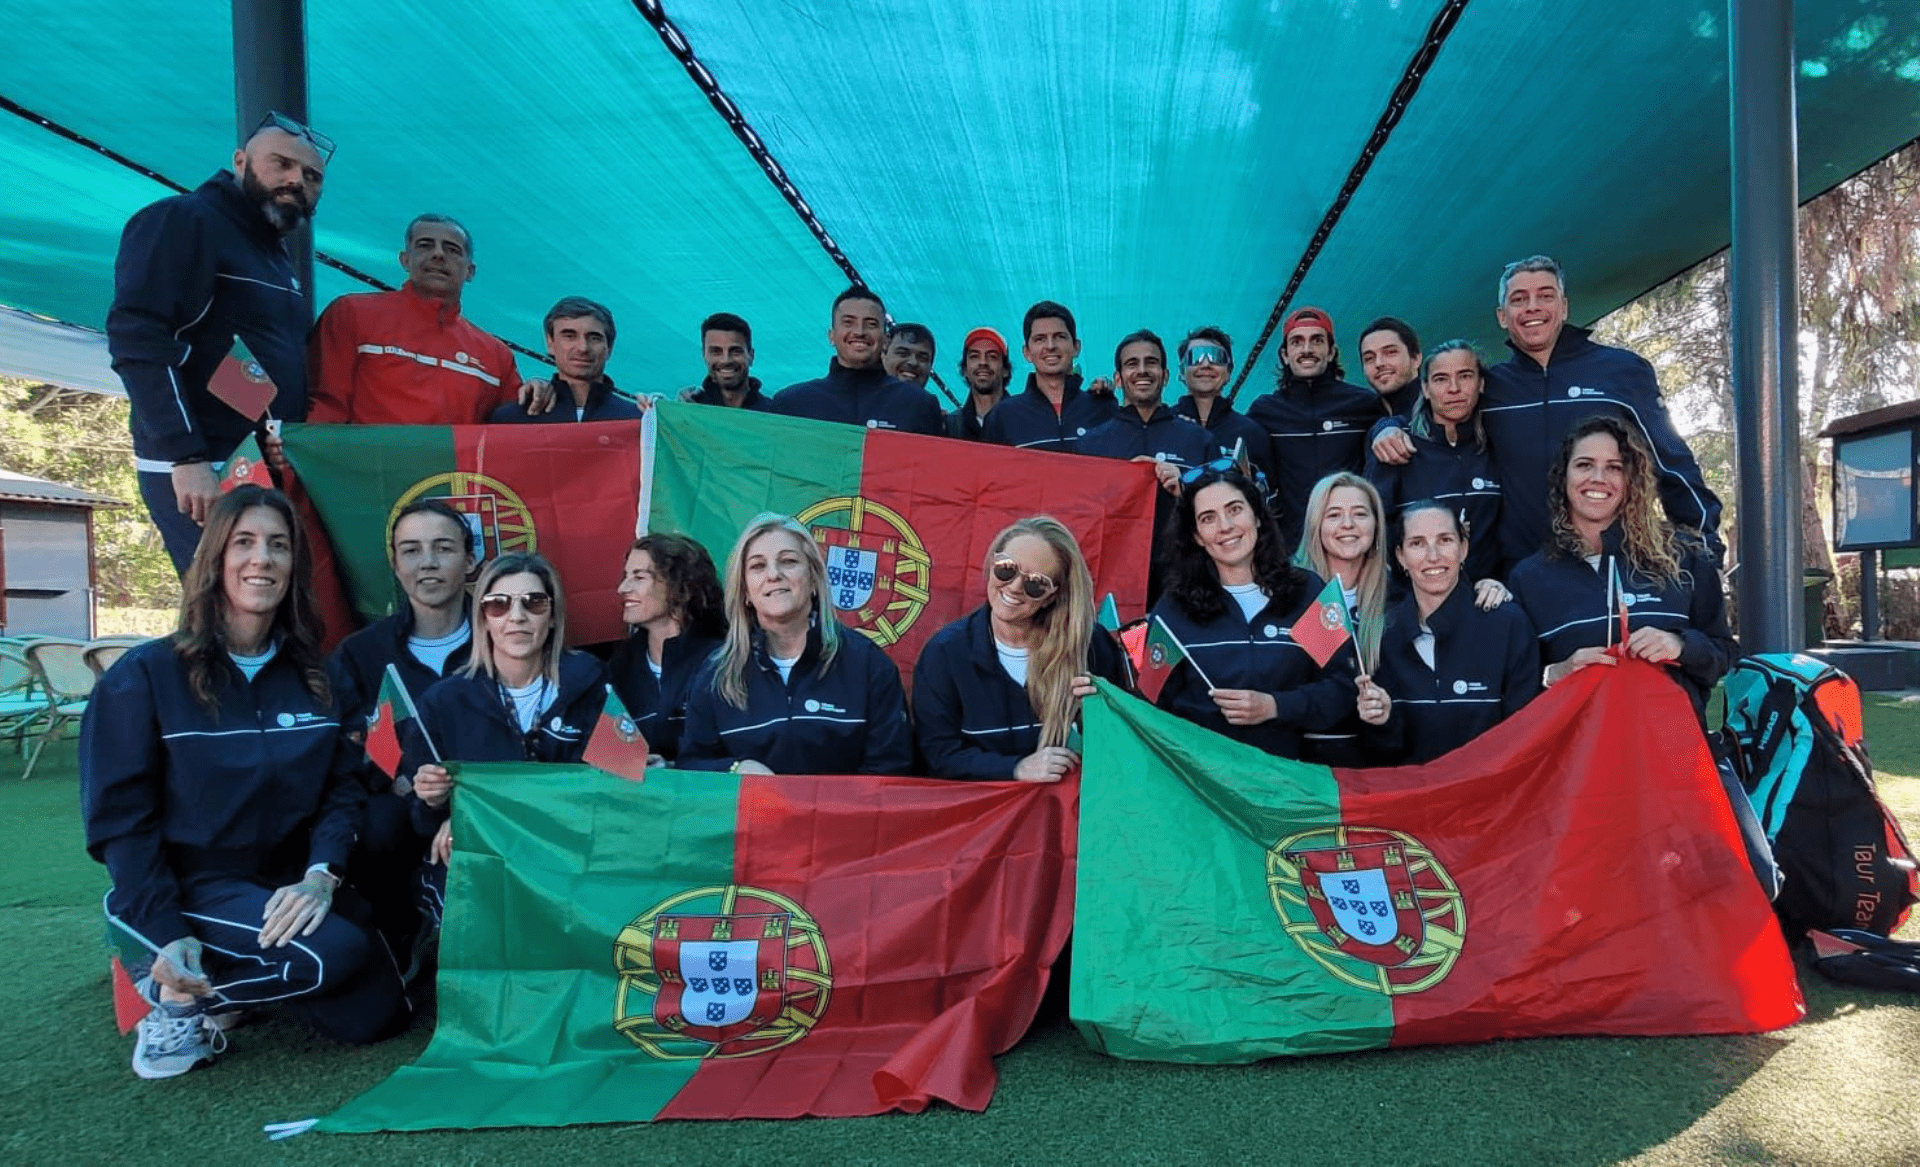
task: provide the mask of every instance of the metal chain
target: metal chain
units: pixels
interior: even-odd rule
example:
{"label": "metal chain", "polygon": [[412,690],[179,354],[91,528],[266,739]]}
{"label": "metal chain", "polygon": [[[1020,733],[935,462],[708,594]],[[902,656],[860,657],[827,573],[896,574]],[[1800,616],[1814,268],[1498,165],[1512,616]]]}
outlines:
{"label": "metal chain", "polygon": [[1430,23],[1425,39],[1410,59],[1362,151],[1332,203],[1326,211],[1267,320],[1260,335],[1243,360],[1239,375],[1226,395],[1230,402],[1246,381],[1291,304],[1294,297],[1331,234],[1420,87],[1433,62],[1467,6],[1469,0],[1447,0]]}
{"label": "metal chain", "polygon": [[829,233],[760,136],[746,120],[735,102],[721,89],[713,75],[694,53],[685,35],[666,13],[660,0],[632,0],[636,10],[657,32],[666,48],[681,64],[720,116],[833,261],[855,286],[870,287]]}

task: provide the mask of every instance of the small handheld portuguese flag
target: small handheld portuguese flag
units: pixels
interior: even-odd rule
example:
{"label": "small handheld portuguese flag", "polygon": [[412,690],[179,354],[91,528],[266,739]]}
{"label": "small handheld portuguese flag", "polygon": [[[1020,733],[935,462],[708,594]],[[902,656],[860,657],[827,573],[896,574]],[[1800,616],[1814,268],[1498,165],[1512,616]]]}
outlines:
{"label": "small handheld portuguese flag", "polygon": [[440,948],[439,1023],[420,1058],[319,1123],[322,1132],[558,1125],[679,1119],[838,1117],[921,1110],[937,1099],[973,1112],[986,1108],[996,1087],[993,1059],[1026,1032],[1072,924],[1073,783],[974,783],[869,777],[763,777],[660,770],[636,786],[587,767],[509,763],[463,767]]}
{"label": "small handheld portuguese flag", "polygon": [[1126,697],[1106,682],[1082,705],[1086,726],[1070,1014],[1091,1046],[1119,1057],[1193,1063],[1243,1063],[1274,1056],[1552,1035],[1750,1033],[1790,1025],[1804,1013],[1792,962],[1766,897],[1752,873],[1712,756],[1682,690],[1651,665],[1625,660],[1616,668],[1582,670],[1467,746],[1424,766],[1340,771],[1269,756]]}
{"label": "small handheld portuguese flag", "polygon": [[412,699],[394,664],[389,663],[383,675],[375,709],[367,727],[365,746],[367,757],[391,779],[397,777],[401,766],[402,748],[399,736],[400,723],[412,721],[435,758],[439,757],[418,718]]}
{"label": "small handheld portuguese flag", "polygon": [[1147,622],[1141,658],[1138,663],[1139,690],[1150,701],[1156,701],[1175,667],[1189,658],[1184,647],[1158,616],[1154,616]]}
{"label": "small handheld portuguese flag", "polygon": [[211,395],[220,400],[249,420],[257,421],[266,414],[277,394],[277,388],[259,361],[254,358],[243,343],[236,343],[230,354],[221,361],[209,379],[208,388]]}
{"label": "small handheld portuguese flag", "polygon": [[1290,629],[1291,638],[1314,659],[1317,665],[1324,667],[1352,635],[1349,616],[1338,577],[1328,580],[1322,591]]}
{"label": "small handheld portuguese flag", "polygon": [[244,482],[270,489],[275,486],[256,436],[250,434],[229,457],[224,466],[219,483],[220,491],[226,494]]}
{"label": "small handheld portuguese flag", "polygon": [[586,746],[582,759],[586,764],[635,782],[645,781],[650,746],[614,689],[609,684],[605,703]]}

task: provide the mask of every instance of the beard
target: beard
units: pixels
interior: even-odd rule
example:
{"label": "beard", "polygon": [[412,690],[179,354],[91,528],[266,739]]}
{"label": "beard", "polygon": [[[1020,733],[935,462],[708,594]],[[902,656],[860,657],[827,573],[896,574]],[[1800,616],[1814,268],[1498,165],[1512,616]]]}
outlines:
{"label": "beard", "polygon": [[[258,207],[263,215],[279,233],[286,234],[296,230],[310,219],[313,210],[306,202],[304,192],[298,187],[283,187],[277,190],[270,190],[254,175],[250,159],[243,161],[240,183],[244,194]],[[292,206],[280,199],[283,194],[292,196]]]}

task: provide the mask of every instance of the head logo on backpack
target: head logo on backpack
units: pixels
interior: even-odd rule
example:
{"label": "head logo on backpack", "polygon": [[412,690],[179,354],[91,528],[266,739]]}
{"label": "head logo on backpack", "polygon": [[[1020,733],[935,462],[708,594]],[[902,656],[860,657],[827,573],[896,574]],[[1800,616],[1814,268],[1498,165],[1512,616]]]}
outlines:
{"label": "head logo on backpack", "polygon": [[1790,939],[1797,941],[1809,930],[1852,929],[1887,936],[1897,929],[1920,894],[1920,879],[1912,851],[1893,816],[1878,799],[1865,746],[1859,690],[1849,676],[1815,659],[1801,654],[1761,654],[1740,659],[1725,677],[1727,744],[1785,879],[1775,906]]}

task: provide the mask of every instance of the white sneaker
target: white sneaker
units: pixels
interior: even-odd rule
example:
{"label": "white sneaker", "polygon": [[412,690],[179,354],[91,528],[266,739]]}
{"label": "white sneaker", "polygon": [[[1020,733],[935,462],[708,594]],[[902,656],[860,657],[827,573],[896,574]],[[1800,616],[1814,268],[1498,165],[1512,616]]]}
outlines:
{"label": "white sneaker", "polygon": [[143,1079],[164,1079],[184,1074],[202,1064],[209,1063],[227,1047],[225,1035],[199,1006],[165,1002],[155,1006],[138,1024],[137,1038],[131,1061],[134,1072]]}

